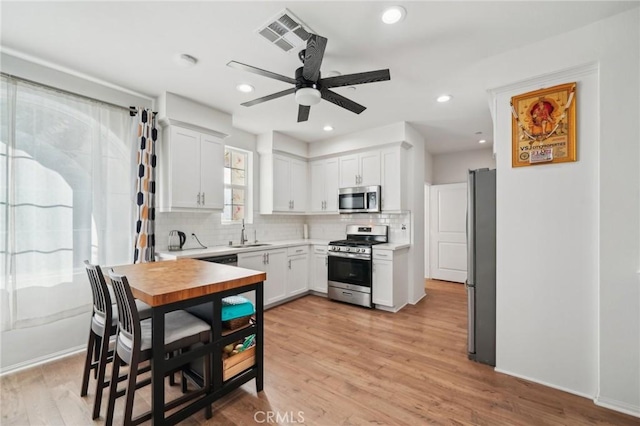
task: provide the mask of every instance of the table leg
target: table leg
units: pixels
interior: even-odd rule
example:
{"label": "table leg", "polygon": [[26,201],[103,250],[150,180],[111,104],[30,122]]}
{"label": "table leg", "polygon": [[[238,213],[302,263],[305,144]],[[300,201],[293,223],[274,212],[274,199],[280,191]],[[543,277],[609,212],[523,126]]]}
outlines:
{"label": "table leg", "polygon": [[164,372],[164,339],[165,313],[163,309],[156,307],[152,311],[152,380],[152,399],[151,403],[152,411],[152,425],[160,425],[164,423]]}
{"label": "table leg", "polygon": [[264,322],[263,283],[259,283],[256,289],[256,324],[257,328],[256,333],[256,364],[257,368],[256,385],[256,391],[259,392],[263,390],[263,363],[264,341]]}

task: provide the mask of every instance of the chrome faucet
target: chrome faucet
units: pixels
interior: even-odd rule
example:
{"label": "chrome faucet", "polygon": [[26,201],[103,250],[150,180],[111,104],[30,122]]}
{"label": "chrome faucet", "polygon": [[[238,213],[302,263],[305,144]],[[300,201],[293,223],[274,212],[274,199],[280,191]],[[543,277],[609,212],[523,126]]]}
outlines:
{"label": "chrome faucet", "polygon": [[248,241],[245,234],[245,222],[243,218],[242,221],[242,226],[240,240],[240,244],[243,245]]}

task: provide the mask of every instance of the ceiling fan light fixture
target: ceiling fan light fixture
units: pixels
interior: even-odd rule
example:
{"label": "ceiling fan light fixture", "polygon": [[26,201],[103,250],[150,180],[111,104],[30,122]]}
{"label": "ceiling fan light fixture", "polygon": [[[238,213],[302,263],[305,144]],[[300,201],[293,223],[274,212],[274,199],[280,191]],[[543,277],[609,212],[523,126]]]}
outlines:
{"label": "ceiling fan light fixture", "polygon": [[444,94],[440,96],[436,99],[438,101],[436,102],[442,103],[447,102],[452,99],[452,96],[450,95]]}
{"label": "ceiling fan light fixture", "polygon": [[321,100],[321,95],[320,91],[314,88],[310,88],[302,88],[298,89],[295,93],[295,99],[298,104],[306,106],[310,106],[318,104]]}
{"label": "ceiling fan light fixture", "polygon": [[393,6],[386,9],[383,13],[381,18],[383,23],[388,24],[394,24],[403,20],[406,15],[406,11],[403,7],[399,6]]}
{"label": "ceiling fan light fixture", "polygon": [[236,87],[237,90],[243,93],[249,93],[254,91],[254,87],[252,85],[244,83],[240,84],[239,83]]}

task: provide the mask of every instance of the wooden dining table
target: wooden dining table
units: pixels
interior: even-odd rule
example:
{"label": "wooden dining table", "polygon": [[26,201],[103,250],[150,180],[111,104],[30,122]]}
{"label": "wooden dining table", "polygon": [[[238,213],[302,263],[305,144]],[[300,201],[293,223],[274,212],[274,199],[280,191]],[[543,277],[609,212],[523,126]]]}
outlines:
{"label": "wooden dining table", "polygon": [[[127,276],[133,296],[152,306],[152,401],[151,405],[152,423],[156,425],[169,425],[176,424],[252,379],[256,378],[256,392],[263,390],[263,350],[264,346],[263,321],[263,283],[266,279],[266,273],[232,266],[191,259],[176,260],[117,266],[112,267],[115,272]],[[212,323],[212,340],[207,344],[165,360],[164,341],[165,313],[173,311],[212,302],[213,318],[221,318],[222,298],[255,290],[256,311],[254,324],[231,332],[223,332],[221,319]],[[205,395],[165,418],[165,374],[193,360],[204,357],[208,352],[212,355],[212,386]],[[252,334],[255,334],[255,365],[223,383],[223,368],[222,357],[223,347]]]}

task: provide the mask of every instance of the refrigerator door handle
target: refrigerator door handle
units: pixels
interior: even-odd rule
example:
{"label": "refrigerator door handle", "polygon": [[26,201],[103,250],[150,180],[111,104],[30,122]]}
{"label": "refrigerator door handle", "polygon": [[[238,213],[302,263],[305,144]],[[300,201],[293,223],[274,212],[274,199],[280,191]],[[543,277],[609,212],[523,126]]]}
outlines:
{"label": "refrigerator door handle", "polygon": [[475,171],[469,171],[467,193],[467,248],[467,280],[471,285],[475,285]]}
{"label": "refrigerator door handle", "polygon": [[475,354],[476,351],[475,346],[475,286],[471,285],[466,280],[465,285],[467,290],[468,300],[468,354]]}

